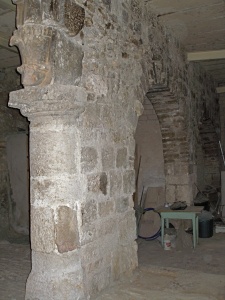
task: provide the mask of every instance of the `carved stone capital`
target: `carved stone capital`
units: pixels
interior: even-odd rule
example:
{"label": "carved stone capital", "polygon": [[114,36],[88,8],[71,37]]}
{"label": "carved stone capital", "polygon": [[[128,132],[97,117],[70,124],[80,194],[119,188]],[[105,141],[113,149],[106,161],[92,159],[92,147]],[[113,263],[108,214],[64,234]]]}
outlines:
{"label": "carved stone capital", "polygon": [[22,76],[22,84],[25,86],[43,86],[54,83],[69,85],[78,85],[82,74],[82,65],[83,53],[82,46],[68,37],[61,31],[53,27],[39,24],[26,24],[19,27],[14,33],[9,44],[18,46],[22,59],[22,65],[17,69]]}
{"label": "carved stone capital", "polygon": [[52,78],[51,49],[52,43],[53,31],[52,27],[50,27],[39,25],[24,25],[14,32],[14,34],[11,38],[10,45],[15,45],[19,48],[22,59],[22,66],[18,68],[18,72],[22,75],[22,84],[25,86],[42,86],[50,83]]}
{"label": "carved stone capital", "polygon": [[85,106],[87,99],[87,93],[83,88],[75,86],[49,85],[41,88],[39,87],[28,87],[24,89],[12,92],[10,94],[9,106],[11,107],[20,109],[22,115],[26,116],[31,122],[35,117],[42,116],[68,116],[70,115],[76,118],[85,110]]}

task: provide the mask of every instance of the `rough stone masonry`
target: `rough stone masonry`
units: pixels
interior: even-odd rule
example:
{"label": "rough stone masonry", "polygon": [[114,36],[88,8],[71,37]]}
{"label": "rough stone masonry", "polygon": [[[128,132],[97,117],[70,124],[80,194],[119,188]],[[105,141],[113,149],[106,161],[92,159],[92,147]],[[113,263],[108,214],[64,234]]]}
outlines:
{"label": "rough stone masonry", "polygon": [[209,114],[216,123],[217,104],[211,78],[207,77],[199,67],[186,63],[185,56],[179,43],[159,25],[157,19],[150,10],[146,1],[128,0],[117,1],[105,0],[57,0],[25,1],[17,0],[17,28],[11,40],[11,45],[18,45],[22,58],[22,66],[18,69],[22,76],[23,89],[11,93],[9,105],[18,109],[30,120],[30,157],[32,270],[29,276],[26,287],[26,299],[59,299],[89,299],[116,280],[132,272],[137,266],[136,224],[133,207],[132,195],[134,191],[134,156],[135,146],[134,135],[138,119],[143,110],[142,104],[147,94],[159,118],[163,140],[167,200],[171,202],[181,195],[189,204],[194,193],[193,183],[196,176],[196,151],[198,143],[198,124],[204,116]]}

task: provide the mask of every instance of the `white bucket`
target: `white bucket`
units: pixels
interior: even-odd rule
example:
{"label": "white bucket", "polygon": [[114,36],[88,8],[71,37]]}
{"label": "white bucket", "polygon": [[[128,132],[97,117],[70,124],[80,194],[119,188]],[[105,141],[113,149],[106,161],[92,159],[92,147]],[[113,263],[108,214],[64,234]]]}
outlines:
{"label": "white bucket", "polygon": [[168,237],[168,235],[165,235],[164,240],[164,250],[171,250],[171,241]]}

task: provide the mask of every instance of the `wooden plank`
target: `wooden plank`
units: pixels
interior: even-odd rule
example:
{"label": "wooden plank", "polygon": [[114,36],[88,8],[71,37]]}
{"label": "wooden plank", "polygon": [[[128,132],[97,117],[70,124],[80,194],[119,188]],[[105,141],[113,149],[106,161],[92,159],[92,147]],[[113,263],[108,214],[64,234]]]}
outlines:
{"label": "wooden plank", "polygon": [[225,73],[225,68],[218,70],[214,69],[216,70],[208,70],[206,67],[206,71],[213,75],[214,76],[218,76],[218,78],[221,74],[223,76]]}
{"label": "wooden plank", "polygon": [[221,93],[225,93],[225,86],[221,86],[216,88],[216,92],[220,94]]}
{"label": "wooden plank", "polygon": [[159,17],[160,21],[164,22],[168,22],[171,20],[175,20],[173,19],[179,20],[183,23],[185,23],[189,26],[193,26],[194,24],[198,24],[203,22],[208,25],[210,19],[211,20],[218,20],[221,24],[221,18],[224,18],[225,9],[224,4],[223,5],[205,6],[198,7],[191,9],[187,8],[183,10],[177,10],[172,13],[163,14],[159,15]]}
{"label": "wooden plank", "polygon": [[187,53],[187,60],[190,61],[199,61],[203,60],[218,59],[224,59],[225,57],[225,51],[224,49],[222,50],[207,51],[191,52]]}

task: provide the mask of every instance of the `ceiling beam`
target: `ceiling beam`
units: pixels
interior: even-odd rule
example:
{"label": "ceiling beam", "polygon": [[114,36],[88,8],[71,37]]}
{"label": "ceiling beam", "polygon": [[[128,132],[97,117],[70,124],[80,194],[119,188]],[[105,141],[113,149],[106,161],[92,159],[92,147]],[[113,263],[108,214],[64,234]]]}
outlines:
{"label": "ceiling beam", "polygon": [[193,61],[210,60],[221,59],[225,59],[225,51],[224,49],[222,50],[206,51],[192,52],[188,52],[187,55],[187,60],[189,61]]}
{"label": "ceiling beam", "polygon": [[0,0],[0,8],[5,9],[9,9],[15,11],[16,9],[16,5],[13,4],[11,0]]}
{"label": "ceiling beam", "polygon": [[216,88],[216,92],[220,94],[221,93],[225,93],[225,86],[221,86]]}

